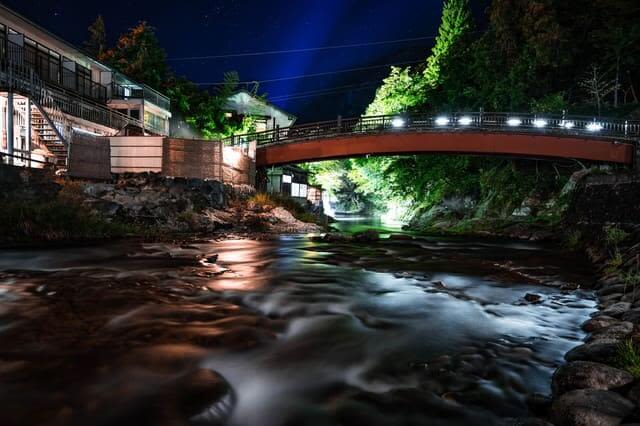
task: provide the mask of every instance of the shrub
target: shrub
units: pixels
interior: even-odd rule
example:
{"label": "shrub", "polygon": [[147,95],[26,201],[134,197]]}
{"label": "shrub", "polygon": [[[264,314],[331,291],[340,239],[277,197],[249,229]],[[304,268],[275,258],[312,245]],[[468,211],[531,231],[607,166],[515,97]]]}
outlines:
{"label": "shrub", "polygon": [[640,352],[636,344],[630,339],[621,343],[618,349],[617,360],[619,367],[631,373],[636,379],[640,378]]}
{"label": "shrub", "polygon": [[40,202],[36,201],[13,200],[8,200],[0,211],[0,233],[5,241],[20,242],[43,241],[75,240],[123,237],[139,231],[131,226],[115,222],[106,221],[80,205],[56,199],[51,201]]}

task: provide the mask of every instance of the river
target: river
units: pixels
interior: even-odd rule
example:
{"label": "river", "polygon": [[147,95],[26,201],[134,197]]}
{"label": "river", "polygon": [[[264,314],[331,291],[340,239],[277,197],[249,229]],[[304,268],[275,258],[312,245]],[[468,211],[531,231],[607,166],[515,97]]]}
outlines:
{"label": "river", "polygon": [[[549,394],[551,373],[563,361],[563,355],[584,337],[579,325],[595,310],[596,302],[591,292],[562,290],[537,283],[589,285],[594,275],[586,261],[556,247],[520,242],[424,237],[409,241],[385,241],[367,244],[313,242],[303,236],[285,236],[273,241],[231,240],[194,242],[186,246],[126,242],[44,249],[7,249],[0,251],[0,404],[4,425],[121,425],[125,424],[182,425],[482,425],[499,424],[504,418],[527,416],[527,394]],[[370,227],[371,223],[338,224],[343,231]],[[540,300],[525,301],[526,294],[540,296]]]}

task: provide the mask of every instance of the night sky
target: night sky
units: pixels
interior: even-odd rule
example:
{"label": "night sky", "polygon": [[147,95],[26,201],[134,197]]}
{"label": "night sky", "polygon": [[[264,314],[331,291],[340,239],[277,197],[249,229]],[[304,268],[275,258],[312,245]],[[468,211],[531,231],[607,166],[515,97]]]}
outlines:
{"label": "night sky", "polygon": [[[169,59],[310,48],[427,37],[437,34],[443,0],[288,0],[256,1],[244,0],[126,1],[114,0],[98,2],[71,0],[4,0],[4,4],[76,45],[80,45],[87,37],[87,28],[99,13],[104,16],[110,44],[114,43],[118,35],[143,19],[153,25]],[[426,39],[407,42],[338,49],[271,55],[219,58],[202,60],[173,60],[169,63],[175,71],[197,83],[221,82],[225,71],[238,70],[242,81],[260,81],[276,79],[423,60],[429,52],[434,40]],[[339,114],[347,117],[361,114],[374,95],[375,88],[388,73],[388,66],[357,71],[260,83],[260,93],[266,93],[273,102],[299,117],[299,122],[333,119]],[[481,17],[487,1],[475,1],[476,14]]]}

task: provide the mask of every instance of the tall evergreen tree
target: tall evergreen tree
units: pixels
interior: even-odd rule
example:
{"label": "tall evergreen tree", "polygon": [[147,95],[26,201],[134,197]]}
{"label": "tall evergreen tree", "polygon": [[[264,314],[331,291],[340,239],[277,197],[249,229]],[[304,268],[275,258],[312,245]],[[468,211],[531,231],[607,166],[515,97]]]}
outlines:
{"label": "tall evergreen tree", "polygon": [[84,42],[84,46],[88,53],[94,57],[100,59],[106,50],[107,47],[106,42],[106,32],[104,20],[101,14],[95,20],[88,28],[89,34],[89,39]]}
{"label": "tall evergreen tree", "polygon": [[431,56],[427,59],[427,65],[423,73],[425,78],[425,82],[428,87],[432,88],[436,86],[440,79],[440,73],[442,61],[451,53],[452,48],[466,35],[471,31],[474,25],[472,13],[469,4],[468,0],[447,0],[444,6],[442,14],[442,19],[435,45],[432,50]]}

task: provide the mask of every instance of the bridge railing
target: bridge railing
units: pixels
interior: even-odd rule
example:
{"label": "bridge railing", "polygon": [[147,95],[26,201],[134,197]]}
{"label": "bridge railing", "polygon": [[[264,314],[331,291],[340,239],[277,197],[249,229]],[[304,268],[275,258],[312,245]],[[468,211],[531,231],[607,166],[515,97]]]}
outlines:
{"label": "bridge railing", "polygon": [[459,112],[439,115],[415,114],[406,114],[360,117],[320,122],[250,134],[233,136],[222,141],[227,145],[239,145],[254,141],[261,146],[330,138],[340,136],[353,136],[393,132],[432,132],[475,131],[544,134],[566,136],[579,136],[597,139],[610,139],[619,141],[640,142],[640,121],[561,115],[526,114],[503,112]]}

